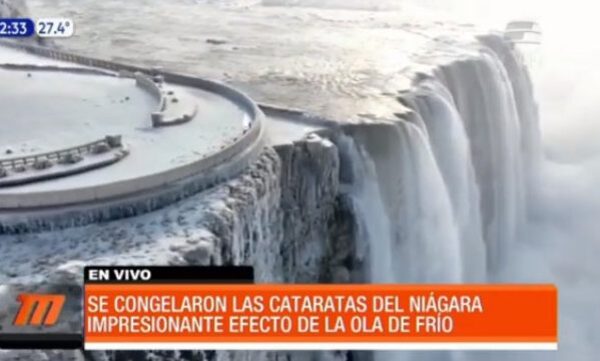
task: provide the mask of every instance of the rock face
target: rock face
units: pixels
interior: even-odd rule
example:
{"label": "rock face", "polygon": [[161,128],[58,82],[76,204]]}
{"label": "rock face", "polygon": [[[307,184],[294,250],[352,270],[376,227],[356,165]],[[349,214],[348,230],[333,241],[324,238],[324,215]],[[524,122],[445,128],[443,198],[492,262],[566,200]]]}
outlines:
{"label": "rock face", "polygon": [[329,277],[328,255],[334,251],[330,226],[335,223],[336,199],[339,187],[338,173],[339,169],[339,160],[336,148],[332,142],[313,134],[308,139],[296,142],[290,145],[279,146],[277,150],[282,166],[280,179],[282,192],[280,201],[283,228],[285,232],[280,254],[285,282],[300,283],[308,283],[326,281]]}

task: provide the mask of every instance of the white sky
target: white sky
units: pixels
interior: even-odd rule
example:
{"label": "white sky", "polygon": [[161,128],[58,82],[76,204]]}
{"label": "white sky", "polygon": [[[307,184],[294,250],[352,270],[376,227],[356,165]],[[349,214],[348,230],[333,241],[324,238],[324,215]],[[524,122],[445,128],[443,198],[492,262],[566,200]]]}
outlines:
{"label": "white sky", "polygon": [[566,50],[578,52],[583,48],[588,54],[590,49],[597,53],[600,48],[600,42],[595,39],[595,35],[599,33],[600,27],[600,19],[598,15],[600,8],[600,3],[588,0],[572,0],[566,1],[544,0],[422,0],[415,3],[430,9],[434,9],[444,14],[471,22],[493,25],[501,29],[509,20],[524,18],[538,21],[542,27],[547,46],[570,45]]}

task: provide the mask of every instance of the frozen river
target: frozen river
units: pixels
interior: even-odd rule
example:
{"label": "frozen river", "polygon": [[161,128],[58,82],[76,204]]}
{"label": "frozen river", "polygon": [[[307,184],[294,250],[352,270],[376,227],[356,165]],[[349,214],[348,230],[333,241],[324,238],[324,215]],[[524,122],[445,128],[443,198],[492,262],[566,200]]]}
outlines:
{"label": "frozen river", "polygon": [[[35,16],[64,16],[73,18],[76,24],[76,37],[57,41],[58,45],[89,55],[137,64],[152,65],[160,64],[166,68],[224,81],[242,89],[257,101],[301,108],[337,118],[346,118],[367,115],[391,116],[398,108],[394,96],[396,91],[407,86],[407,75],[417,62],[428,63],[423,54],[443,44],[450,44],[473,32],[470,25],[440,23],[425,17],[407,16],[395,1],[377,2],[367,6],[358,6],[359,2],[333,1],[329,10],[323,2],[288,2],[296,5],[307,4],[311,6],[283,7],[286,2],[266,1],[264,6],[258,1],[203,1],[177,0],[166,2],[144,1],[34,0],[27,3]],[[369,9],[389,9],[393,11],[374,11]],[[446,52],[452,53],[451,44]]]}

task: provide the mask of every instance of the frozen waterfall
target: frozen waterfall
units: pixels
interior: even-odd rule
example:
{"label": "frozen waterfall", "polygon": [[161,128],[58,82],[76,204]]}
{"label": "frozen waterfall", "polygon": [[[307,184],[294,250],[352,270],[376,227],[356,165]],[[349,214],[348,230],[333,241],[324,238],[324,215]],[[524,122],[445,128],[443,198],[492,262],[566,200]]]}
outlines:
{"label": "frozen waterfall", "polygon": [[[527,71],[520,67],[508,48],[492,42],[493,47],[483,45],[478,57],[458,61],[437,69],[429,76],[420,76],[410,91],[403,94],[399,101],[412,110],[404,119],[383,124],[368,124],[337,140],[338,149],[349,160],[353,181],[344,189],[351,201],[357,229],[356,242],[365,244],[368,256],[367,279],[374,283],[420,283],[485,282],[494,278],[494,274],[526,221],[528,204],[531,200],[540,156],[537,111]],[[417,352],[375,352],[374,360],[466,360],[467,354],[453,352],[422,353]]]}
{"label": "frozen waterfall", "polygon": [[424,130],[428,135],[436,160],[444,179],[452,205],[455,220],[458,226],[461,246],[463,281],[470,282],[479,282],[485,280],[486,265],[485,246],[483,242],[480,208],[480,197],[470,152],[470,145],[461,116],[456,109],[452,96],[442,84],[434,79],[421,81],[412,93],[411,104],[417,112],[418,123],[423,125]]}
{"label": "frozen waterfall", "polygon": [[373,130],[354,134],[354,139],[345,141],[346,145],[340,150],[349,149],[353,174],[353,186],[349,189],[359,230],[358,240],[366,242],[369,247],[370,281],[375,282],[417,283],[424,282],[461,282],[463,278],[460,237],[446,185],[438,168],[424,131],[408,121],[375,126]]}
{"label": "frozen waterfall", "polygon": [[337,142],[341,152],[352,160],[353,181],[348,191],[353,206],[359,232],[357,239],[367,244],[370,266],[368,270],[371,282],[482,282],[488,280],[502,261],[525,221],[538,147],[537,112],[527,72],[517,66],[510,49],[499,46],[493,48],[483,45],[478,57],[458,61],[437,69],[429,76],[420,77],[411,91],[404,94],[400,101],[414,112],[405,119],[387,124],[367,125],[359,131],[353,131]]}

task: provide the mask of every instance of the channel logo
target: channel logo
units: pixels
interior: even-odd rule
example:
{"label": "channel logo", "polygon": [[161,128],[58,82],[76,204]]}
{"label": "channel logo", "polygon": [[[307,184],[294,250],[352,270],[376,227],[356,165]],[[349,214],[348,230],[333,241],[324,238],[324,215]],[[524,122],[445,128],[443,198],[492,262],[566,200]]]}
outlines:
{"label": "channel logo", "polygon": [[65,295],[57,294],[39,294],[23,293],[18,296],[17,299],[21,304],[13,322],[13,325],[21,327],[30,326],[41,326],[50,327],[56,324],[60,316],[66,299]]}

